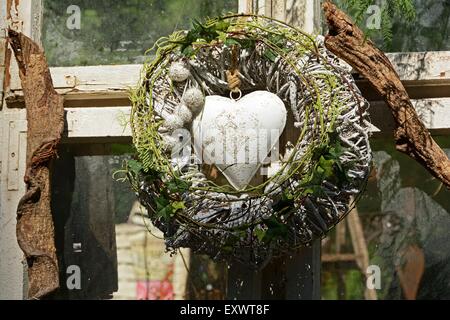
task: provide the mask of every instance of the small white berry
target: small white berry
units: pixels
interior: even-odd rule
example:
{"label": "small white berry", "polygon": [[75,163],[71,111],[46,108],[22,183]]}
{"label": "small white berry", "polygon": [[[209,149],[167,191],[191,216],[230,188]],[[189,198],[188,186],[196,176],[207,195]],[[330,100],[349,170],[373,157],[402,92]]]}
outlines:
{"label": "small white berry", "polygon": [[185,63],[179,61],[171,64],[168,71],[169,78],[173,81],[178,82],[182,82],[189,78],[191,74]]}
{"label": "small white berry", "polygon": [[187,107],[195,114],[199,112],[204,105],[205,101],[205,98],[201,90],[197,88],[191,88],[187,90],[186,91],[183,96],[183,100]]}
{"label": "small white berry", "polygon": [[171,135],[164,135],[162,136],[163,146],[165,150],[171,150],[177,145],[178,141],[179,140]]}
{"label": "small white berry", "polygon": [[193,117],[191,110],[184,104],[181,104],[177,106],[174,113],[180,118],[181,118],[184,124],[189,123],[192,121],[192,117]]}
{"label": "small white berry", "polygon": [[164,127],[166,127],[169,131],[173,131],[175,130],[183,127],[183,120],[178,116],[174,114],[173,114],[166,116],[164,122]]}

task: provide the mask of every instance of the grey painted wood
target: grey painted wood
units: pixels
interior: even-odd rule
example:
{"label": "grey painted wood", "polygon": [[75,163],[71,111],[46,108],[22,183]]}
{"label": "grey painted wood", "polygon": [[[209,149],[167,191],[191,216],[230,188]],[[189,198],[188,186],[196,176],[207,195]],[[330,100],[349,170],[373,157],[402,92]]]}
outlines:
{"label": "grey painted wood", "polygon": [[311,247],[307,247],[303,249],[296,255],[287,259],[287,266],[286,275],[287,279],[286,284],[286,299],[291,300],[316,300],[320,299],[321,267],[321,240],[316,240]]}
{"label": "grey painted wood", "polygon": [[303,248],[293,255],[288,257],[282,257],[274,259],[261,271],[255,271],[241,264],[231,264],[228,274],[227,299],[232,300],[255,300],[259,299],[270,300],[279,300],[283,299],[294,300],[316,300],[320,299],[321,265],[321,244],[320,240],[316,240],[312,246]]}
{"label": "grey painted wood", "polygon": [[227,300],[256,300],[261,299],[261,285],[262,273],[251,269],[244,265],[237,263],[230,265],[228,272],[227,295]]}

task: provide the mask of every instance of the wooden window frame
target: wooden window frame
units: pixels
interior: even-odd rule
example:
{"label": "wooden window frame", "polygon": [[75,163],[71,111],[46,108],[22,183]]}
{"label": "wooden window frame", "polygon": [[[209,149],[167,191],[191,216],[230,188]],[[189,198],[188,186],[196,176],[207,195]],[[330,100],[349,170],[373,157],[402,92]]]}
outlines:
{"label": "wooden window frame", "polygon": [[[13,27],[40,43],[40,27],[42,19],[42,0],[21,0],[16,7],[16,2],[11,0],[0,0],[0,69],[0,170],[0,252],[2,256],[0,260],[0,298],[21,299],[25,297],[25,289],[26,283],[22,265],[23,255],[16,242],[15,235],[15,218],[17,204],[25,189],[23,181],[25,166],[26,134],[26,113],[24,107],[23,94],[16,64],[6,44],[5,27]],[[98,143],[131,141],[131,131],[129,126],[124,127],[121,120],[129,116],[130,110],[128,95],[129,87],[136,85],[139,79],[141,65],[111,65],[107,66],[55,67],[50,69],[56,90],[64,96],[67,126],[62,143]],[[435,135],[448,135],[450,131],[450,50],[437,52],[393,53],[387,54],[412,98],[413,103],[428,129]],[[394,126],[390,112],[384,103],[377,100],[367,81],[359,78],[358,85],[371,102],[370,112],[373,125],[374,138],[391,135]],[[287,19],[285,0],[239,0],[239,12],[255,11],[259,6],[259,13],[270,15],[280,19]],[[302,23],[307,32],[317,31],[320,25],[318,0],[305,0],[307,12],[313,12],[313,18]]]}

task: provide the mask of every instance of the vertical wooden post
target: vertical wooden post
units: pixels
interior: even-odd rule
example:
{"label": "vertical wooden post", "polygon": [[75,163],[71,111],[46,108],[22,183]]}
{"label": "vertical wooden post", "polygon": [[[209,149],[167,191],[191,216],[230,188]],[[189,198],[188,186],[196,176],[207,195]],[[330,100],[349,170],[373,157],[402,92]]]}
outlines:
{"label": "vertical wooden post", "polygon": [[246,266],[239,263],[236,263],[229,266],[228,274],[227,295],[227,299],[232,300],[256,300],[261,299],[261,281],[262,275],[261,271],[256,271]]}
{"label": "vertical wooden post", "polygon": [[305,300],[315,300],[320,299],[321,245],[321,241],[316,239],[313,244],[298,251],[294,255],[281,257],[274,259],[262,270],[256,271],[244,265],[236,263],[231,265],[228,272],[227,299],[234,300],[252,300],[263,299],[270,300],[279,299],[296,300],[300,299]]}
{"label": "vertical wooden post", "polygon": [[[274,259],[263,269],[259,271],[255,271],[241,264],[235,264],[231,265],[228,273],[227,298],[232,300],[237,299],[302,299],[307,300],[320,299],[320,271],[321,257],[320,252],[321,244],[321,240],[317,240],[310,246],[302,249],[292,256],[288,257],[281,257]],[[280,20],[285,20],[286,16],[286,0],[265,0],[264,13]],[[253,8],[257,7],[258,12],[254,13],[261,13],[261,1],[257,1],[257,6],[254,6],[252,0],[240,0],[240,8]],[[287,127],[288,134],[293,132],[293,128]]]}
{"label": "vertical wooden post", "polygon": [[310,247],[306,247],[301,250],[295,255],[286,260],[287,267],[286,274],[287,279],[286,284],[286,294],[285,298],[289,300],[319,300],[321,297],[320,293],[321,275],[321,240],[316,240]]}

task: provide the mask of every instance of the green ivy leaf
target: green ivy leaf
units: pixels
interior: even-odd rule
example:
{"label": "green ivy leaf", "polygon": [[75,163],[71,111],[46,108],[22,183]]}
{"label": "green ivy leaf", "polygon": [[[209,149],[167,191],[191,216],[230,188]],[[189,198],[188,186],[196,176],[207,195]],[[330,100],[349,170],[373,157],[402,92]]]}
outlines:
{"label": "green ivy leaf", "polygon": [[167,190],[172,193],[183,193],[189,190],[190,186],[190,183],[181,179],[175,178],[174,179],[168,182],[167,185]]}
{"label": "green ivy leaf", "polygon": [[266,235],[266,231],[262,229],[256,229],[255,228],[254,233],[258,239],[259,241],[263,241],[263,240]]}
{"label": "green ivy leaf", "polygon": [[324,156],[321,156],[317,167],[316,170],[322,179],[322,180],[327,179],[329,179],[333,177],[334,171],[333,167],[335,163],[335,159],[331,159],[327,160]]}
{"label": "green ivy leaf", "polygon": [[276,62],[275,61],[277,57],[277,55],[273,50],[268,48],[268,49],[265,50],[263,55],[264,55],[265,58],[272,62]]}
{"label": "green ivy leaf", "polygon": [[294,195],[289,192],[290,191],[284,191],[282,195],[280,200],[273,206],[274,211],[279,212],[277,213],[281,215],[285,214],[291,210],[293,206],[294,200]]}
{"label": "green ivy leaf", "polygon": [[230,47],[234,45],[239,45],[239,43],[236,39],[232,38],[225,38],[224,43],[225,45]]}
{"label": "green ivy leaf", "polygon": [[156,198],[155,197],[156,208],[156,212],[157,218],[162,218],[165,220],[169,220],[173,214],[174,213],[173,208],[170,202],[167,198],[162,195]]}
{"label": "green ivy leaf", "polygon": [[172,205],[173,213],[178,212],[176,211],[181,210],[185,209],[185,203],[182,201],[175,201],[170,205]]}
{"label": "green ivy leaf", "polygon": [[230,22],[222,19],[221,19],[215,23],[215,29],[217,33],[222,32],[223,32],[227,31],[230,26]]}
{"label": "green ivy leaf", "polygon": [[287,237],[288,233],[288,227],[284,224],[278,221],[276,217],[273,216],[268,219],[263,220],[264,223],[268,228],[264,235],[262,239],[262,241],[266,243],[270,243],[273,239],[279,238],[283,238],[284,239]]}
{"label": "green ivy leaf", "polygon": [[193,45],[189,45],[187,46],[182,50],[182,54],[187,57],[192,57],[194,55],[195,51],[193,47],[191,46]]}
{"label": "green ivy leaf", "polygon": [[128,162],[128,166],[131,171],[137,174],[141,173],[140,172],[143,168],[143,166],[139,161],[135,160],[129,160]]}

